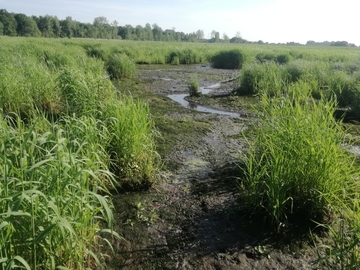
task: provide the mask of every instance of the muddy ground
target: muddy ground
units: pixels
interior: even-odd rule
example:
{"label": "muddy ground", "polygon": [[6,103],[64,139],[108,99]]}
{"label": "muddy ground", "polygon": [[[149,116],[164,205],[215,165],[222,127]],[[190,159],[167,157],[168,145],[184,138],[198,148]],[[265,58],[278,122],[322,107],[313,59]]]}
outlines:
{"label": "muddy ground", "polygon": [[[255,119],[250,108],[251,101],[246,97],[235,97],[230,94],[237,86],[238,71],[213,69],[208,66],[139,66],[134,82],[119,82],[119,89],[149,102],[155,122],[162,136],[159,140],[159,151],[164,161],[164,168],[160,171],[161,178],[150,190],[121,192],[114,197],[116,225],[115,229],[126,241],[113,240],[114,254],[106,260],[110,269],[312,269],[321,268],[316,264],[317,257],[310,238],[284,234],[279,235],[268,230],[266,225],[259,219],[254,221],[242,210],[237,183],[239,175],[235,164],[244,153],[246,146],[244,135]],[[227,111],[238,112],[239,117],[199,112],[195,110],[195,105],[185,108],[168,98],[168,95],[186,93],[190,77],[196,74],[201,87],[210,87],[209,94],[191,101]]]}

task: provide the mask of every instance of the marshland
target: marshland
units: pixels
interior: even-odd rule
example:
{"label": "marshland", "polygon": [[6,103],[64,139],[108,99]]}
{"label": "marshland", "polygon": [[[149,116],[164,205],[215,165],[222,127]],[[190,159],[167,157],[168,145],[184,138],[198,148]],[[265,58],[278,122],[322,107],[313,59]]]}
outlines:
{"label": "marshland", "polygon": [[0,263],[2,269],[24,268],[29,269],[358,269],[360,265],[359,251],[360,217],[359,179],[360,59],[358,48],[232,44],[172,43],[82,39],[57,39],[0,37],[1,46],[0,87]]}

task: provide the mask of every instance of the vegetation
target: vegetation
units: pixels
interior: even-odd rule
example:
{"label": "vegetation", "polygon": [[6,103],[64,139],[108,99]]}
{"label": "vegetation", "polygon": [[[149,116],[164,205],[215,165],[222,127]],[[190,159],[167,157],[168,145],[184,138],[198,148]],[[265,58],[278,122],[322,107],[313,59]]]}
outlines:
{"label": "vegetation", "polygon": [[233,50],[229,51],[221,51],[211,57],[211,62],[213,67],[216,68],[233,69],[237,69],[241,68],[244,62],[244,54],[239,50]]}
{"label": "vegetation", "polygon": [[116,55],[117,54],[110,56],[110,58],[106,63],[106,68],[108,73],[112,79],[129,78],[133,77],[135,72],[135,64],[126,54],[122,54]]}
{"label": "vegetation", "polygon": [[[339,107],[354,121],[360,120],[360,64],[357,50],[352,48],[285,47],[260,45],[256,46],[228,44],[180,44],[120,41],[113,42],[84,40],[15,38],[1,37],[0,98],[0,260],[1,268],[53,269],[60,267],[84,269],[93,268],[102,263],[101,246],[109,240],[103,239],[104,232],[116,236],[112,229],[113,222],[112,207],[109,190],[119,186],[135,188],[149,187],[156,181],[160,163],[156,142],[158,138],[155,125],[172,135],[177,127],[201,134],[209,130],[209,124],[178,120],[169,128],[169,120],[157,116],[157,123],[151,118],[149,105],[125,94],[126,90],[116,91],[114,84],[121,88],[124,84],[115,80],[133,79],[136,74],[136,64],[210,64],[217,68],[242,69],[237,94],[257,96],[261,102],[257,112],[258,119],[254,138],[248,138],[250,147],[244,162],[244,177],[240,179],[244,204],[252,213],[264,215],[277,230],[303,220],[311,220],[328,229],[332,236],[332,244],[318,246],[319,256],[325,264],[338,266],[343,269],[358,268],[359,202],[358,168],[354,158],[345,148],[351,141],[339,122],[335,121],[333,116]],[[2,10],[0,18],[4,35],[14,36],[25,30],[22,35],[40,35],[34,27],[30,32],[31,20],[21,15],[15,17]],[[54,18],[44,17],[35,22],[49,25],[39,30],[42,36],[74,36],[71,18],[57,22]],[[146,26],[147,31],[137,33],[145,39],[163,40],[163,33],[159,28]],[[192,76],[189,86],[189,95],[199,95],[199,80]],[[94,23],[98,29],[110,30],[106,18],[97,18]],[[162,111],[166,111],[160,98],[151,97]],[[134,35],[129,29],[124,35]],[[13,25],[25,25],[18,28],[13,29]]]}
{"label": "vegetation", "polygon": [[134,186],[151,185],[155,179],[159,163],[154,144],[155,136],[153,123],[149,117],[149,110],[146,104],[124,95],[119,96],[106,74],[105,64],[102,60],[88,56],[83,46],[73,43],[64,43],[54,40],[18,39],[1,38],[3,49],[0,55],[2,60],[0,86],[0,109],[1,113],[0,126],[0,194],[0,264],[2,269],[11,269],[19,266],[29,269],[54,269],[59,266],[74,269],[94,268],[102,263],[104,258],[100,249],[108,240],[101,240],[105,233],[112,237],[117,235],[112,229],[113,224],[112,207],[109,190],[124,184]]}
{"label": "vegetation", "polygon": [[192,97],[197,97],[201,95],[201,92],[199,90],[199,85],[198,78],[195,76],[194,75],[191,79],[189,86],[188,85],[189,91],[189,95]]}
{"label": "vegetation", "polygon": [[345,142],[346,134],[334,119],[335,102],[323,100],[316,101],[311,96],[313,84],[300,81],[288,86],[288,95],[274,99],[265,93],[261,94],[261,107],[258,112],[259,120],[255,139],[251,144],[244,172],[245,176],[242,186],[245,203],[251,208],[253,213],[260,212],[269,218],[272,224],[280,230],[281,226],[286,226],[291,219],[323,221],[325,216],[333,216],[332,211],[338,207],[340,203],[346,201],[347,190],[355,181],[354,157],[348,154],[342,146]]}

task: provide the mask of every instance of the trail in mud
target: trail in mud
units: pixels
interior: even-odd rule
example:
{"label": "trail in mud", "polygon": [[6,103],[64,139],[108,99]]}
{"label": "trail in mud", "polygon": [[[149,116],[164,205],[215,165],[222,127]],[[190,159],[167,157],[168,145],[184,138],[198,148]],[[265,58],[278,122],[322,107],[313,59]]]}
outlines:
{"label": "trail in mud", "polygon": [[[173,151],[166,158],[178,164],[176,170],[162,172],[162,179],[150,191],[122,193],[114,196],[116,225],[115,230],[128,241],[113,240],[114,256],[107,261],[111,269],[314,269],[315,254],[310,248],[300,249],[296,245],[286,244],[279,248],[277,244],[267,238],[261,224],[251,224],[239,210],[238,186],[235,178],[226,164],[231,164],[238,159],[244,151],[246,145],[240,135],[247,127],[250,119],[233,116],[198,112],[191,109],[177,113],[171,112],[163,116],[170,119],[180,119],[188,117],[211,123],[211,130],[202,136],[186,141],[186,135],[183,142],[173,145]],[[146,86],[156,93],[165,97],[171,94],[185,94],[187,90],[186,82],[190,74],[197,73],[202,86],[209,86],[236,76],[238,71],[212,69],[208,67],[194,66],[139,70],[137,77],[151,79],[151,85]],[[234,86],[231,82],[213,88],[208,94],[230,92]],[[174,103],[169,102],[169,106],[181,106]]]}

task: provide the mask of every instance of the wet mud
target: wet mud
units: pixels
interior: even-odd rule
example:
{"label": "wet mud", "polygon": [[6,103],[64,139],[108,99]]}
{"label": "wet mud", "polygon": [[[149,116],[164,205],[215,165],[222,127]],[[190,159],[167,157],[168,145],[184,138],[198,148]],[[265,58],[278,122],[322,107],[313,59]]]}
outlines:
{"label": "wet mud", "polygon": [[[139,89],[145,89],[160,98],[150,97],[150,106],[159,106],[160,100],[169,108],[162,111],[158,117],[162,117],[168,121],[195,121],[205,123],[208,127],[194,136],[183,131],[179,139],[171,141],[170,149],[163,158],[168,163],[177,166],[165,166],[161,173],[161,178],[150,190],[125,192],[114,195],[116,225],[115,229],[126,241],[112,240],[114,251],[113,255],[106,259],[109,269],[294,269],[314,269],[319,268],[316,262],[317,257],[310,240],[293,239],[285,235],[279,236],[268,231],[262,220],[250,220],[248,214],[242,211],[237,182],[240,177],[236,163],[240,160],[246,149],[246,131],[254,119],[247,106],[242,106],[242,100],[235,100],[231,93],[237,86],[236,78],[239,71],[233,70],[219,70],[206,66],[162,66],[156,67],[142,66],[138,68],[136,77],[139,81]],[[187,93],[187,86],[190,76],[196,74],[207,96],[199,100],[186,99],[193,104],[193,108],[172,99],[172,95],[181,95],[181,101]],[[234,115],[198,111],[199,106],[233,113]]]}

